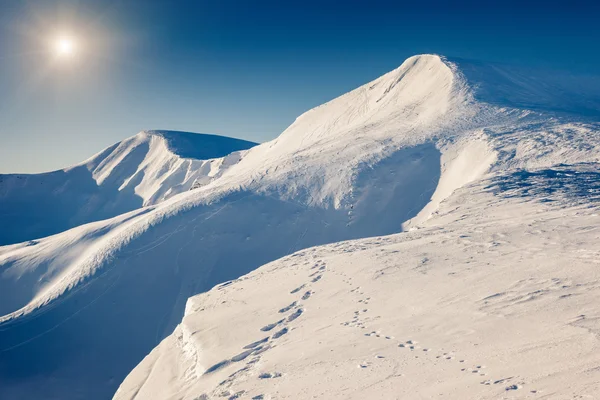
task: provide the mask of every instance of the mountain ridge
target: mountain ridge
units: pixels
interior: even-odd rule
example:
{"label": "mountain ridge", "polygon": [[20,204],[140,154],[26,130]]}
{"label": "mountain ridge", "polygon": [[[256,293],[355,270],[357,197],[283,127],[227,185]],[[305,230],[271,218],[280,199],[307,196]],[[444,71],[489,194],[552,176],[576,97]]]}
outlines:
{"label": "mountain ridge", "polygon": [[[255,143],[219,136],[170,131],[142,131],[136,135],[111,145],[83,162],[63,169],[40,174],[0,174],[0,207],[12,213],[0,215],[0,225],[13,227],[10,231],[4,229],[0,234],[0,245],[13,244],[52,235],[83,224],[108,218],[146,206],[156,204],[178,193],[207,183],[241,157],[237,154],[225,160],[215,161],[220,158],[252,147]],[[183,144],[189,150],[181,150]],[[54,213],[45,213],[51,208]],[[25,197],[18,195],[25,192]]]}
{"label": "mountain ridge", "polygon": [[[538,111],[505,107],[480,102],[455,65],[435,55],[414,56],[392,72],[303,114],[275,140],[254,147],[231,159],[213,159],[217,175],[194,189],[116,217],[81,226],[31,243],[0,247],[0,290],[18,286],[25,295],[13,301],[6,300],[0,335],[0,382],[7,393],[27,393],[31,385],[21,386],[22,376],[39,376],[48,396],[61,399],[71,395],[64,390],[77,380],[77,391],[87,398],[101,398],[114,393],[119,381],[162,339],[167,337],[181,320],[188,297],[208,290],[219,283],[237,278],[269,262],[310,246],[421,229],[456,192],[492,174],[501,174],[521,168],[542,168],[554,166],[558,160],[567,164],[599,161],[598,123],[579,122]],[[75,336],[57,352],[43,356],[42,351]],[[56,380],[50,383],[42,377],[52,375]],[[100,168],[98,176],[107,179]],[[65,365],[76,365],[75,371]]]}

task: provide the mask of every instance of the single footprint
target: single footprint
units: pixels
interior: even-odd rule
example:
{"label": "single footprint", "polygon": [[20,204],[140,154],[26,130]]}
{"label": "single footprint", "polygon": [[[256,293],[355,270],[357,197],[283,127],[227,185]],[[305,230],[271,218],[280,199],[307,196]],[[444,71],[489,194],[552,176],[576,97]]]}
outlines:
{"label": "single footprint", "polygon": [[269,324],[265,326],[260,329],[262,331],[269,331],[271,330],[283,322],[286,319],[282,319],[274,323]]}
{"label": "single footprint", "polygon": [[273,335],[273,339],[276,339],[288,333],[288,328],[284,328],[274,334]]}
{"label": "single footprint", "polygon": [[229,397],[228,400],[235,400],[241,398],[245,392],[246,391],[243,390],[239,391]]}
{"label": "single footprint", "polygon": [[509,378],[505,378],[494,381],[493,384],[499,384],[503,383],[512,379],[514,377],[507,377]]}
{"label": "single footprint", "polygon": [[284,313],[288,311],[294,307],[295,307],[297,303],[295,300],[294,302],[287,306],[283,308],[278,311],[280,313]]}
{"label": "single footprint", "polygon": [[310,297],[312,293],[311,291],[307,291],[301,298],[302,300],[306,300]]}
{"label": "single footprint", "polygon": [[291,291],[290,294],[294,294],[298,292],[304,288],[307,285],[303,284],[302,285]]}
{"label": "single footprint", "polygon": [[299,308],[287,318],[287,322],[290,322],[296,319],[303,313],[303,309],[301,308]]}
{"label": "single footprint", "polygon": [[269,337],[266,337],[262,339],[249,344],[243,347],[245,349],[251,349],[256,347],[259,345],[268,341]]}
{"label": "single footprint", "polygon": [[267,373],[262,373],[259,375],[259,379],[265,379],[278,378],[282,376],[282,374],[278,372],[272,373],[265,372]]}
{"label": "single footprint", "polygon": [[250,350],[245,351],[233,357],[232,357],[231,361],[234,362],[238,362],[243,360],[246,358],[255,351],[254,349],[250,349]]}
{"label": "single footprint", "polygon": [[270,349],[272,347],[269,345],[264,345],[266,346],[262,346],[255,349],[254,354],[254,355],[258,355],[261,354],[266,351]]}

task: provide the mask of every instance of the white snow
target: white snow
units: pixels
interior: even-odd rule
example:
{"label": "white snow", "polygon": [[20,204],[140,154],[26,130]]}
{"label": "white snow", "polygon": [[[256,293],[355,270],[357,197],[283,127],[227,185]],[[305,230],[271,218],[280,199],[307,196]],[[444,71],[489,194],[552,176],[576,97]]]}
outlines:
{"label": "white snow", "polygon": [[228,167],[240,160],[245,150],[255,145],[254,143],[219,136],[167,131],[143,131],[133,137],[110,146],[81,164],[62,170],[40,174],[12,174],[0,175],[0,208],[11,211],[0,213],[0,225],[12,228],[0,230],[0,245],[16,243],[48,236],[82,224],[112,217],[141,207],[155,204],[193,187],[207,184],[220,175]]}
{"label": "white snow", "polygon": [[[599,224],[589,218],[600,209],[600,175],[596,165],[589,178],[565,175],[553,182],[550,170],[541,171],[542,182],[524,182],[520,177],[504,176],[461,189],[444,204],[438,214],[413,232],[339,243],[303,250],[269,264],[227,285],[218,285],[207,293],[190,298],[182,323],[129,375],[116,394],[115,399],[180,399],[231,398],[238,392],[241,398],[290,399],[304,398],[375,399],[426,399],[444,397],[455,399],[594,398],[600,393],[598,338],[599,331],[597,305],[600,298],[597,269],[600,264]],[[540,202],[538,196],[523,194],[506,199],[506,190],[491,194],[504,179],[514,185],[533,184],[542,190],[553,186],[552,203]],[[567,191],[564,199],[560,186],[569,184],[597,192],[594,202]]]}
{"label": "white snow", "polygon": [[[574,111],[557,115],[541,90],[535,91],[541,105],[533,110],[514,108],[515,102],[487,98],[474,76],[493,87],[495,74],[486,82],[485,67],[428,55],[411,57],[396,70],[302,115],[278,139],[223,158],[172,156],[171,148],[186,149],[178,140],[146,132],[110,148],[85,169],[101,187],[112,180],[120,191],[130,190],[146,207],[30,242],[0,248],[0,395],[11,397],[107,398],[151,349],[164,340],[123,382],[116,398],[200,398],[245,390],[244,396],[273,396],[277,398],[403,398],[417,392],[420,397],[495,398],[521,396],[524,390],[503,390],[512,385],[564,395],[582,393],[590,381],[582,378],[563,391],[525,371],[530,365],[518,352],[525,349],[544,353],[537,339],[563,343],[567,337],[551,330],[570,318],[569,300],[554,314],[535,304],[504,326],[499,311],[487,312],[480,300],[502,290],[519,292],[518,279],[534,276],[544,291],[554,275],[565,281],[584,280],[579,254],[594,260],[595,227],[578,215],[593,215],[598,187],[593,185],[600,155],[599,123]],[[490,366],[501,380],[515,374],[506,384],[482,385],[435,358],[442,349]],[[271,263],[236,282],[190,299],[182,322],[187,299],[220,283],[237,278],[269,262],[311,246],[370,237],[307,250]],[[554,353],[544,371],[567,379],[583,365],[572,356],[562,370]],[[429,350],[416,358],[396,353],[400,341],[417,340]],[[269,347],[254,363],[258,347],[241,348],[270,335]],[[297,316],[266,333],[259,329],[292,313]],[[593,303],[594,290],[573,296]],[[514,336],[532,321],[541,325]],[[556,238],[574,232],[565,246]],[[548,270],[540,270],[541,259],[550,260]],[[378,341],[363,334],[380,330]],[[356,279],[362,289],[344,288]],[[558,274],[560,262],[573,267]],[[325,264],[325,272],[306,278]],[[513,370],[508,355],[519,360]],[[509,243],[497,250],[494,241]],[[296,301],[288,312],[277,311]],[[288,293],[303,284],[307,286],[294,294]],[[518,299],[506,307],[521,307]],[[588,347],[575,354],[592,354]],[[273,341],[274,332],[286,333]],[[229,360],[222,368],[210,367]]]}

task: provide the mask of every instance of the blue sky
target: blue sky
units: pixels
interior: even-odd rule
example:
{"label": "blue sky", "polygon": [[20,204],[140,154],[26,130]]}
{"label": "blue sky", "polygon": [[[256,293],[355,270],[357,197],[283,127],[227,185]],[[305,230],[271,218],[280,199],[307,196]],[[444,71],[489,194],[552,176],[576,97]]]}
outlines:
{"label": "blue sky", "polygon": [[[0,0],[0,172],[39,172],[65,167],[83,160],[107,146],[144,129],[169,129],[221,134],[261,142],[274,138],[303,112],[394,69],[412,54],[430,53],[593,75],[600,75],[600,6],[591,1],[376,1],[327,1],[83,0]],[[67,31],[80,46],[72,60],[55,61],[47,45],[58,33]]]}

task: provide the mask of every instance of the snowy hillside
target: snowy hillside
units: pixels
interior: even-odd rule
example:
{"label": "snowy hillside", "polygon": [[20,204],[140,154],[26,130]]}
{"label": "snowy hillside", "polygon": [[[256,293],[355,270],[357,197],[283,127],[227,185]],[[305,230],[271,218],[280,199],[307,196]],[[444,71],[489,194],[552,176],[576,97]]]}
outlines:
{"label": "snowy hillside", "polygon": [[[342,314],[359,310],[349,298],[366,291],[343,292],[342,280],[360,279],[380,302],[366,327],[400,338],[409,335],[438,350],[471,328],[453,326],[478,314],[468,300],[453,304],[443,294],[453,290],[475,294],[462,280],[451,287],[440,278],[432,283],[433,294],[416,278],[413,279],[402,261],[414,258],[442,260],[438,276],[470,268],[453,246],[438,245],[481,230],[482,242],[505,222],[508,229],[523,230],[518,212],[504,221],[504,209],[534,214],[553,203],[537,204],[545,184],[518,186],[534,172],[574,165],[569,176],[584,170],[592,184],[600,161],[600,125],[588,114],[578,118],[575,111],[556,113],[549,99],[557,94],[546,86],[536,86],[537,111],[514,108],[513,102],[490,98],[481,90],[498,83],[488,66],[457,62],[431,55],[411,57],[396,70],[302,115],[276,139],[232,156],[211,160],[195,179],[155,180],[135,186],[148,207],[74,228],[53,236],[0,248],[0,398],[101,399],[111,397],[126,376],[162,339],[166,340],[124,381],[117,398],[198,398],[242,390],[272,396],[293,397],[293,393],[319,394],[318,372],[326,359],[348,361],[332,341],[361,350],[351,337],[339,341]],[[314,250],[270,264],[239,282],[188,301],[188,298],[308,246],[408,232],[384,238],[317,247],[318,256],[341,282],[328,283],[308,262]],[[340,377],[321,374],[330,383],[337,379],[337,385],[352,383],[349,393],[368,393],[368,387],[396,384],[375,373],[356,375],[362,368],[332,370]],[[269,331],[254,326],[272,318],[276,300],[289,295],[289,284],[308,285],[294,293],[296,304],[266,325],[284,319]],[[291,366],[280,379],[254,380],[259,368]],[[506,282],[497,277],[493,283],[475,274],[467,279],[479,280],[481,292]],[[388,361],[382,374],[405,374],[396,367],[400,361],[379,353]],[[458,320],[430,313],[440,303],[456,312]],[[398,268],[390,279],[370,279],[375,271]],[[138,165],[146,165],[142,179],[160,169],[158,160]],[[384,245],[393,248],[389,259],[379,259],[377,249]],[[597,189],[593,184],[579,199],[588,205]],[[248,368],[232,378],[230,388],[217,385],[238,369]],[[423,312],[421,325],[406,324],[406,318]],[[574,185],[559,184],[551,194],[568,193]],[[431,378],[434,369],[422,364],[422,379]],[[269,335],[269,343],[237,350]],[[500,264],[498,275],[508,274],[514,265]],[[170,189],[185,182],[196,189],[188,191]],[[533,240],[531,247],[545,249],[545,239]],[[484,232],[480,217],[490,217],[489,231]],[[470,253],[470,264],[487,259]],[[405,274],[406,292],[396,290]],[[486,215],[489,206],[503,209],[495,214]],[[322,310],[311,314],[310,299]],[[341,392],[327,392],[329,397],[346,398]],[[451,393],[457,380],[440,390]],[[455,219],[453,231],[440,230]],[[264,348],[265,359],[251,362]],[[277,396],[279,382],[290,382]],[[435,340],[432,333],[449,329]],[[413,302],[427,294],[422,306]],[[402,308],[403,300],[411,300],[410,308]],[[581,238],[582,250],[592,246]],[[301,372],[291,381],[290,370]],[[524,268],[535,268],[533,263],[523,262]],[[448,209],[450,203],[466,211]]]}
{"label": "snowy hillside", "polygon": [[11,228],[0,230],[0,245],[16,243],[48,236],[82,224],[116,216],[143,206],[155,204],[178,193],[189,190],[193,185],[206,184],[219,175],[230,165],[239,161],[239,151],[248,149],[256,144],[247,141],[211,135],[164,131],[145,131],[107,148],[81,164],[62,170],[40,174],[0,174],[0,226]]}
{"label": "snowy hillside", "polygon": [[429,399],[442,397],[456,399],[557,399],[596,398],[600,392],[598,338],[600,330],[597,305],[600,299],[597,269],[600,265],[600,165],[540,170],[532,173],[504,174],[461,189],[432,218],[416,230],[407,233],[332,244],[300,251],[264,266],[240,279],[220,284],[207,293],[190,298],[182,323],[130,374],[117,393],[115,399],[299,399]]}

